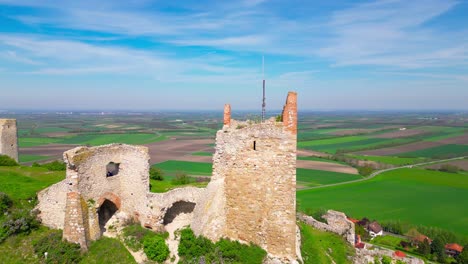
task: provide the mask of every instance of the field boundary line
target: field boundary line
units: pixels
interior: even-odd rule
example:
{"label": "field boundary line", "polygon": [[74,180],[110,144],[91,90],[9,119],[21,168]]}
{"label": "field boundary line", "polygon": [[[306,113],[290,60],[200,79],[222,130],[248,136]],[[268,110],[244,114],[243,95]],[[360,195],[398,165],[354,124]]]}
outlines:
{"label": "field boundary line", "polygon": [[310,187],[306,187],[299,190],[301,191],[304,190],[315,189],[334,186],[349,184],[359,182],[366,181],[376,177],[377,176],[382,173],[394,170],[405,168],[412,168],[414,167],[427,165],[439,163],[456,160],[461,160],[467,158],[468,156],[460,156],[462,157],[458,157],[433,161],[407,165],[396,167],[380,170],[376,171],[372,173],[367,177],[361,179],[344,182],[329,184],[317,186]]}

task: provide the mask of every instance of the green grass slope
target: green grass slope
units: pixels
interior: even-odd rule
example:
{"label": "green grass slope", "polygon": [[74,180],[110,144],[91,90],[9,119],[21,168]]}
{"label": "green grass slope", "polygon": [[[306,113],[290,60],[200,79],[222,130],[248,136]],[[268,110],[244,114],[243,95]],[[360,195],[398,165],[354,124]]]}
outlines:
{"label": "green grass slope", "polygon": [[301,232],[301,253],[305,264],[330,263],[340,263],[338,264],[352,263],[347,257],[354,255],[354,250],[343,238],[336,234],[320,231],[309,226],[301,222],[299,225]]}
{"label": "green grass slope", "polygon": [[173,175],[178,172],[183,172],[189,175],[198,175],[211,176],[212,172],[212,164],[210,163],[199,162],[179,161],[174,160],[171,160],[160,163],[154,165],[164,171],[165,175]]}

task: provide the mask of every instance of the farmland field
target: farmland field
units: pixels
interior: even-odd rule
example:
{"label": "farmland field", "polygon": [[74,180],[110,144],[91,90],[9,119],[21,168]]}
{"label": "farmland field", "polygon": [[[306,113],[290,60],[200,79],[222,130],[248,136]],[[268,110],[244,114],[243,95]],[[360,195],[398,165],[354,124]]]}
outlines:
{"label": "farmland field", "polygon": [[460,156],[468,156],[468,145],[463,145],[447,144],[449,145],[444,145],[415,151],[402,153],[398,154],[398,156],[405,157],[417,157],[440,158],[448,158]]}
{"label": "farmland field", "polygon": [[69,138],[64,139],[58,143],[65,144],[92,145],[94,146],[107,144],[114,143],[137,144],[145,144],[159,141],[167,139],[165,138],[167,137],[156,134],[89,134],[85,135],[80,135]]}
{"label": "farmland field", "polygon": [[396,165],[405,165],[425,162],[427,160],[423,158],[417,158],[419,157],[413,158],[396,157],[390,156],[377,156],[357,155],[346,155],[360,160],[365,160],[378,162],[387,164]]}
{"label": "farmland field", "polygon": [[210,163],[195,162],[171,160],[160,163],[153,165],[161,169],[168,175],[173,175],[178,172],[182,172],[186,173],[190,175],[202,175],[211,176],[212,170],[212,164]]}
{"label": "farmland field", "polygon": [[335,183],[343,182],[360,179],[362,178],[360,175],[343,173],[328,171],[317,170],[305,169],[297,168],[297,185],[304,185],[308,187],[316,186]]}
{"label": "farmland field", "polygon": [[468,172],[456,174],[414,168],[412,169],[400,169],[384,173],[368,181],[308,190],[298,190],[297,197],[302,209],[330,208],[341,211],[355,218],[367,217],[381,221],[388,220],[399,220],[413,224],[438,227],[468,236],[468,211],[460,209],[465,208],[468,197]]}

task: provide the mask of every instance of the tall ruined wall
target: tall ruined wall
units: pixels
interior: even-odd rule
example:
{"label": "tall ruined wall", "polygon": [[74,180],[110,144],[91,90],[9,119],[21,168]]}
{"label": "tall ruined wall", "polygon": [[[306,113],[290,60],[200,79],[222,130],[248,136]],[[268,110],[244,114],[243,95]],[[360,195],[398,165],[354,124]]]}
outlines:
{"label": "tall ruined wall", "polygon": [[17,126],[16,119],[0,119],[0,154],[9,156],[14,159],[18,162],[19,161],[18,156],[18,151],[17,130]]}
{"label": "tall ruined wall", "polygon": [[[149,190],[149,158],[148,149],[143,146],[135,146],[119,144],[111,144],[97,147],[81,147],[75,148],[64,153],[64,159],[67,164],[67,179],[73,182],[73,177],[76,177],[76,191],[80,193],[85,200],[95,200],[98,204],[104,199],[113,200],[120,199],[121,203],[119,210],[132,213],[136,210],[140,211],[141,207],[145,206],[146,195]],[[112,176],[107,176],[107,164],[112,163],[119,164],[118,173]]]}
{"label": "tall ruined wall", "polygon": [[[211,239],[216,240],[223,237],[255,243],[262,247],[274,256],[291,259],[296,259],[296,226],[295,207],[296,169],[296,135],[295,131],[297,115],[296,105],[287,105],[292,102],[295,104],[296,100],[288,100],[283,114],[290,117],[287,123],[275,122],[274,118],[261,123],[240,122],[233,120],[221,130],[217,132],[216,141],[216,150],[213,160],[213,176],[207,188],[207,193],[195,207],[194,216],[192,227],[196,234],[201,234]],[[295,97],[295,92],[289,94]]]}

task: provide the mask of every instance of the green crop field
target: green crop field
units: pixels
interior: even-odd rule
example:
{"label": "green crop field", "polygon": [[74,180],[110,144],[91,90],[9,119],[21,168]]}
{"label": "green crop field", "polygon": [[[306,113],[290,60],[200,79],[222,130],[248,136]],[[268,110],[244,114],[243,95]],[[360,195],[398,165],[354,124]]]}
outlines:
{"label": "green crop field", "polygon": [[37,161],[46,160],[50,158],[49,156],[36,155],[20,154],[19,155],[19,161],[23,163],[26,162],[33,162]]}
{"label": "green crop field", "polygon": [[212,172],[212,164],[210,163],[197,162],[181,161],[170,160],[164,162],[152,165],[159,168],[163,170],[165,174],[173,175],[178,172],[183,172],[190,175],[200,175],[211,176]]}
{"label": "green crop field", "polygon": [[20,137],[18,140],[18,143],[19,147],[31,147],[45,145],[50,144],[57,143],[61,141],[61,139],[57,138],[46,138],[36,137],[38,138],[28,137],[24,138]]}
{"label": "green crop field", "polygon": [[369,138],[362,136],[345,136],[336,138],[310,141],[298,142],[298,148],[302,148],[312,150],[320,151],[329,153],[334,154],[339,150],[357,150],[377,147],[383,145],[387,146],[392,145],[407,143],[412,141],[412,139],[404,139],[402,138],[398,139],[376,138]]}
{"label": "green crop field", "polygon": [[190,155],[199,156],[211,156],[214,154],[210,152],[199,151],[201,152],[195,152]]}
{"label": "green crop field", "polygon": [[461,156],[468,156],[468,145],[447,144],[447,145],[438,146],[430,148],[409,152],[401,153],[397,156],[404,157],[416,157],[439,158],[447,158]]}
{"label": "green crop field", "polygon": [[350,181],[360,179],[363,177],[359,175],[342,173],[327,171],[307,169],[297,168],[297,180],[298,184],[307,186],[309,187],[335,183]]}
{"label": "green crop field", "polygon": [[426,159],[422,158],[406,158],[402,157],[384,156],[377,156],[357,155],[346,155],[360,160],[365,160],[378,162],[387,164],[396,165],[405,165],[419,163],[426,161]]}
{"label": "green crop field", "polygon": [[317,189],[303,190],[297,192],[297,198],[303,211],[307,208],[313,209],[324,208],[342,211],[355,218],[367,217],[381,221],[388,220],[399,220],[416,225],[422,225],[442,228],[468,237],[468,211],[463,209],[468,198],[468,172],[456,174],[414,168],[412,169],[400,169],[387,172],[367,181],[337,186],[326,187]]}
{"label": "green crop field", "polygon": [[154,142],[161,141],[166,139],[167,137],[156,134],[87,134],[85,135],[81,135],[75,136],[68,138],[63,139],[60,143],[65,144],[75,144],[84,145],[88,144],[93,146],[113,143],[136,144],[146,144]]}

